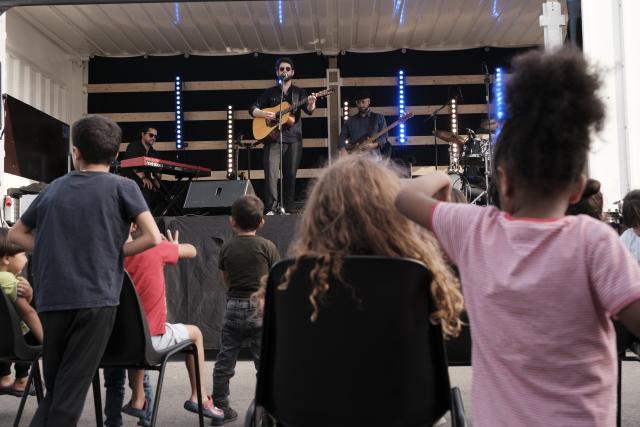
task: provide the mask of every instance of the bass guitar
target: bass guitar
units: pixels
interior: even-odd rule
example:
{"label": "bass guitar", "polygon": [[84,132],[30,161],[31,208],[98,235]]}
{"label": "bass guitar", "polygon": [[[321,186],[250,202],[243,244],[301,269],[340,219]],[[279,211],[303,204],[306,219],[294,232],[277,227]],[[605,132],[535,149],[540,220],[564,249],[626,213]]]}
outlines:
{"label": "bass guitar", "polygon": [[[278,131],[279,124],[286,125],[292,125],[295,120],[291,113],[308,102],[307,97],[292,105],[285,101],[277,106],[266,108],[261,110],[275,113],[276,117],[274,119],[254,118],[252,126],[254,138],[259,141],[266,142],[273,142],[277,140],[279,136]],[[334,89],[326,89],[314,94],[317,98],[326,97],[334,92]]]}
{"label": "bass guitar", "polygon": [[400,116],[397,120],[381,130],[377,132],[372,135],[365,135],[360,138],[354,142],[348,142],[345,147],[347,152],[351,153],[355,151],[363,151],[367,150],[364,145],[375,141],[380,137],[398,125],[404,123],[408,120],[414,116],[414,113],[410,112]]}

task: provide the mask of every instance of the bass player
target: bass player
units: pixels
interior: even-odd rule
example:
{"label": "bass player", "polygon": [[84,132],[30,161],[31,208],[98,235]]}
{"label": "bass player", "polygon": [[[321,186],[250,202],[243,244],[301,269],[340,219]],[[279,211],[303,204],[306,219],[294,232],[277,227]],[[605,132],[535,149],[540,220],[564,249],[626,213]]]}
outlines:
{"label": "bass player", "polygon": [[[282,170],[283,178],[283,193],[278,200],[278,184],[280,157],[279,135],[274,135],[271,141],[265,141],[264,154],[265,192],[264,202],[267,215],[275,213],[277,208],[284,208],[285,212],[291,212],[293,207],[295,188],[295,179],[302,155],[302,133],[301,112],[299,108],[291,114],[289,122],[282,126],[283,158]],[[256,101],[249,107],[249,114],[255,118],[276,119],[276,113],[262,109],[278,106],[283,100],[292,105],[307,97],[307,103],[302,106],[301,110],[310,115],[316,109],[316,98],[315,94],[308,95],[304,89],[293,85],[292,81],[295,71],[293,62],[290,58],[284,57],[278,59],[275,64],[276,75],[284,86],[276,85],[266,89]],[[281,93],[284,89],[284,99],[281,100]],[[279,199],[281,201],[280,206],[276,206]]]}
{"label": "bass player", "polygon": [[350,116],[345,122],[342,127],[338,142],[339,156],[347,155],[347,144],[358,144],[351,152],[362,151],[366,151],[372,154],[385,154],[388,149],[387,142],[387,133],[382,134],[376,141],[368,141],[367,136],[372,135],[387,127],[384,115],[371,111],[371,97],[368,91],[362,91],[358,92],[355,99],[358,110],[357,114]]}

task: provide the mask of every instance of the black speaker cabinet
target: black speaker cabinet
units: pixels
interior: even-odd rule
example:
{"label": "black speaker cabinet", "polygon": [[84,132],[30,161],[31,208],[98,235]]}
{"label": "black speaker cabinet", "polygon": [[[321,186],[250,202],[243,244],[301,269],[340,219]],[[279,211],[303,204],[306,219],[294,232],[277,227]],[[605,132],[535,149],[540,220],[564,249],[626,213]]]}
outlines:
{"label": "black speaker cabinet", "polygon": [[235,200],[245,195],[255,194],[251,181],[240,180],[203,181],[191,181],[183,207],[185,210],[219,214],[230,213],[231,207]]}

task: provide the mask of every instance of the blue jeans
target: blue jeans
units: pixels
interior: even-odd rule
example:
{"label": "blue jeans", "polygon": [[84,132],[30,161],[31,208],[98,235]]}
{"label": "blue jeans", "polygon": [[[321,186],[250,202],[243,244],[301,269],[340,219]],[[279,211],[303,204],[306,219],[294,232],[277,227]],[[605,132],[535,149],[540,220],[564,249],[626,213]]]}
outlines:
{"label": "blue jeans", "polygon": [[256,317],[254,309],[249,299],[228,298],[221,336],[221,345],[217,357],[213,374],[213,395],[216,406],[221,407],[229,406],[229,381],[234,376],[236,363],[243,341],[248,339],[256,371],[259,367],[262,327],[262,319]]}
{"label": "blue jeans", "polygon": [[[104,383],[106,390],[106,397],[104,410],[106,419],[104,425],[107,427],[119,427],[123,426],[121,410],[124,402],[125,388],[124,389],[126,370],[119,368],[104,368]],[[150,384],[148,373],[145,370],[144,377],[144,388],[145,396],[148,400],[147,415],[145,419],[140,419],[138,425],[145,426],[149,426],[151,420],[153,408],[153,390]]]}

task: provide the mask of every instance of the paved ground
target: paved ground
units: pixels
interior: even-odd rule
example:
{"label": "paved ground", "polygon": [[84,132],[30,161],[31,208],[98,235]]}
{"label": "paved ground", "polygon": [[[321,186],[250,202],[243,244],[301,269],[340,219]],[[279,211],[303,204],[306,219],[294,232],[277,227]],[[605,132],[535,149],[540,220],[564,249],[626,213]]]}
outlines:
{"label": "paved ground", "polygon": [[[189,392],[189,385],[184,364],[177,362],[170,362],[166,373],[159,413],[157,426],[197,426],[197,416],[187,412],[181,407]],[[637,403],[640,390],[640,363],[634,362],[625,362],[623,366],[623,426],[634,427],[640,425],[640,407]],[[241,415],[237,421],[225,425],[229,427],[243,427],[244,414],[253,396],[255,384],[255,373],[252,362],[238,362],[236,377],[232,381],[232,404]],[[450,374],[452,385],[458,386],[462,392],[466,413],[472,417],[473,409],[470,404],[470,387],[471,367],[451,367]],[[0,426],[8,426],[12,425],[19,400],[11,396],[0,396]],[[92,397],[89,393],[80,424],[82,426],[95,426],[94,408]],[[21,426],[27,426],[35,410],[35,398],[30,398],[27,403]],[[125,415],[125,426],[136,426],[136,420]],[[213,362],[206,362],[206,372],[211,373],[213,368]],[[211,390],[212,382],[211,375],[207,375],[207,389]],[[156,374],[152,373],[152,381],[156,379]]]}

